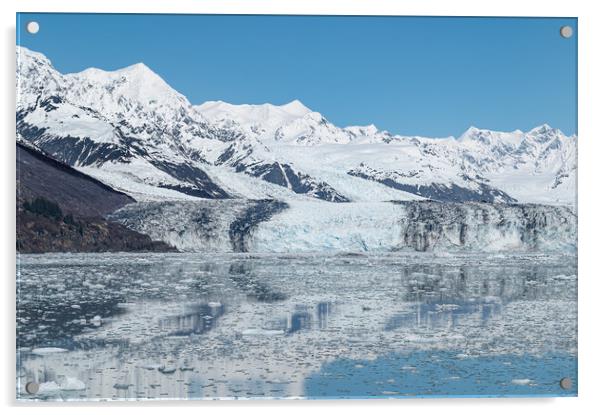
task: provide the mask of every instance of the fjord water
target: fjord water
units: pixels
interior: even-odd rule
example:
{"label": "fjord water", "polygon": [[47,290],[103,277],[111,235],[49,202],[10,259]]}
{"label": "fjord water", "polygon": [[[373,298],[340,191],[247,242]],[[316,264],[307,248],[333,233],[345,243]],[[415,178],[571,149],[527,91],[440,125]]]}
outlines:
{"label": "fjord water", "polygon": [[[54,400],[73,399],[191,399],[275,397],[342,398],[356,397],[577,395],[577,347],[576,256],[560,254],[520,254],[399,252],[375,255],[333,253],[329,255],[299,254],[194,253],[164,254],[59,254],[25,255],[19,256],[17,328],[18,398]],[[41,384],[40,393],[28,396],[23,385],[31,380]],[[563,390],[558,383],[564,376],[572,379],[571,389]]]}

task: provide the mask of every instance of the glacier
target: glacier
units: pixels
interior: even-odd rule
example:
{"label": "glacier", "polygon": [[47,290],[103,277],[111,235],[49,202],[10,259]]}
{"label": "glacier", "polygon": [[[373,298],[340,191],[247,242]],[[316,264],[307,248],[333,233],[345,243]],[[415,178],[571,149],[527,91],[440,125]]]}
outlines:
{"label": "glacier", "polygon": [[553,252],[576,253],[577,216],[570,207],[530,204],[479,203],[445,203],[429,201],[402,201],[335,204],[321,201],[303,201],[245,200],[223,200],[142,202],[128,205],[112,214],[111,218],[133,229],[169,243],[183,251],[194,252],[310,253],[315,252],[337,252],[378,253],[400,251],[432,251],[441,253],[459,251],[492,252]]}
{"label": "glacier", "polygon": [[206,200],[202,201],[166,201],[142,202],[128,205],[109,216],[110,219],[115,220],[132,229],[138,229],[155,240],[162,240],[182,251],[193,252],[247,252],[249,248],[249,238],[254,228],[261,222],[267,220],[286,207],[286,203],[273,200]]}

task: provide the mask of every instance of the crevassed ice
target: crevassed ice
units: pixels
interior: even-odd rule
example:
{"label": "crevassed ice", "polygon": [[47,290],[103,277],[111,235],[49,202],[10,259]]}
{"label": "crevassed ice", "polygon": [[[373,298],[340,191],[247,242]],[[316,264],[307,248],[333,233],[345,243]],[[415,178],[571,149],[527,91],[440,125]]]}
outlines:
{"label": "crevassed ice", "polygon": [[290,201],[277,210],[272,207],[274,201],[220,200],[140,203],[127,206],[113,215],[114,219],[138,231],[149,234],[152,238],[165,241],[184,251],[215,252],[236,252],[241,250],[251,252],[387,252],[401,250],[428,251],[447,251],[462,250],[496,252],[551,251],[572,252],[576,250],[576,215],[570,208],[532,204],[520,205],[477,203],[443,203],[420,201],[388,203],[340,203]]}

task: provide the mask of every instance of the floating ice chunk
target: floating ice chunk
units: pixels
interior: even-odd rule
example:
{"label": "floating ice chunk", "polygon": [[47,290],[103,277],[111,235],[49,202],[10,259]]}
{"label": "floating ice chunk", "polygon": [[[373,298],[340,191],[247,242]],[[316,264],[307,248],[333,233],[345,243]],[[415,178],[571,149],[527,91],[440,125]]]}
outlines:
{"label": "floating ice chunk", "polygon": [[80,380],[76,378],[71,377],[67,377],[64,382],[60,384],[60,389],[66,391],[75,391],[84,390],[87,388],[86,387],[85,383]]}
{"label": "floating ice chunk", "polygon": [[209,302],[208,305],[209,307],[214,308],[221,307],[221,302]]}
{"label": "floating ice chunk", "polygon": [[165,367],[161,367],[157,370],[160,372],[164,374],[172,374],[178,369],[174,366],[169,366]]}
{"label": "floating ice chunk", "polygon": [[532,380],[528,379],[514,379],[510,382],[513,384],[518,385],[530,385],[532,382]]}
{"label": "floating ice chunk", "polygon": [[34,348],[31,352],[32,354],[37,355],[44,355],[56,353],[63,353],[68,351],[67,349],[55,347],[43,347],[41,348]]}
{"label": "floating ice chunk", "polygon": [[55,382],[53,381],[49,381],[51,382],[44,382],[39,384],[39,389],[37,393],[40,394],[51,394],[58,393],[61,389],[59,385]]}

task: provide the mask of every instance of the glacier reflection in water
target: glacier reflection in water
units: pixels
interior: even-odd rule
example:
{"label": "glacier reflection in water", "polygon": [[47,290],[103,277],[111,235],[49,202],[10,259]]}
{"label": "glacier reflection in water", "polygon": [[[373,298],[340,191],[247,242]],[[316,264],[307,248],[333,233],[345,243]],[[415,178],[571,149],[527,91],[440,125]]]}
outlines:
{"label": "glacier reflection in water", "polygon": [[[17,391],[19,399],[117,399],[269,397],[380,397],[387,396],[499,394],[503,395],[576,394],[576,256],[534,254],[516,255],[408,253],[372,255],[194,254],[63,254],[21,255],[18,288],[18,356]],[[38,395],[27,395],[23,387],[28,380],[43,384]],[[574,380],[573,390],[561,391],[557,381],[566,376]],[[471,389],[470,378],[480,385]]]}

